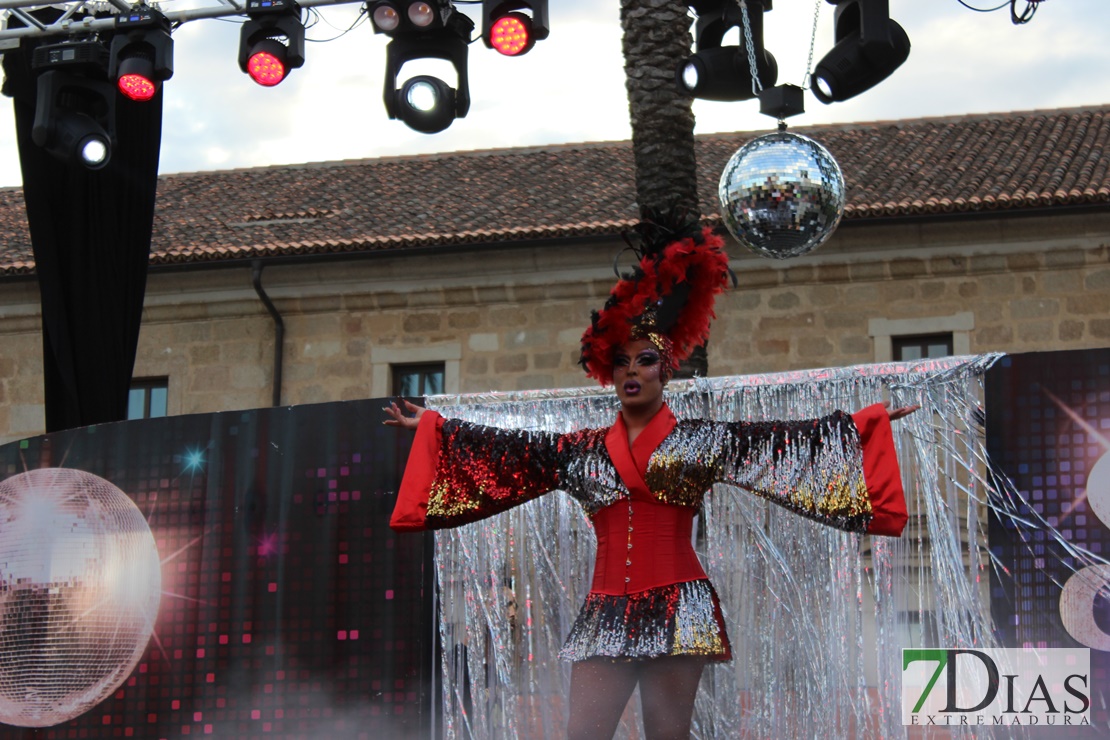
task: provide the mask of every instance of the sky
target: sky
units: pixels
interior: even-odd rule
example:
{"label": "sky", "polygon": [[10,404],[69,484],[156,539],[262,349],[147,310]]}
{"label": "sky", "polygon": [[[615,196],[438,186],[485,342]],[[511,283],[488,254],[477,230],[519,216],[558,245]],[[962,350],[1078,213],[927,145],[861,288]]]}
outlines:
{"label": "sky", "polygon": [[[259,87],[237,68],[239,20],[210,19],[187,22],[175,31],[174,77],[166,82],[160,172],[170,173],[410,155],[423,153],[629,139],[630,135],[619,22],[619,0],[549,0],[550,37],[519,58],[503,57],[476,41],[469,46],[471,109],[441,134],[423,135],[387,117],[382,100],[386,36],[374,34],[367,21],[344,33],[358,18],[359,2],[317,8],[320,20],[309,29],[305,64],[275,88]],[[955,0],[890,0],[891,16],[904,27],[913,45],[908,61],[881,84],[847,102],[824,105],[807,91],[805,113],[789,120],[796,126],[1102,105],[1110,102],[1110,0],[1043,0],[1030,24],[1012,25],[1007,7],[996,12],[976,13]],[[778,59],[779,81],[801,84],[806,73],[815,7],[819,9],[813,64],[833,47],[833,7],[825,0],[776,0],[765,18],[765,47]],[[730,102],[695,101],[696,133],[771,130],[775,121],[758,113],[758,101]],[[22,184],[10,99],[0,97],[0,187]],[[216,0],[169,0],[161,5],[165,11],[217,5]],[[405,65],[404,76],[429,71],[454,82],[437,64],[421,66]],[[458,9],[472,17],[480,31],[480,5],[458,3]],[[987,9],[1002,4],[1003,0],[964,0],[967,4]]]}

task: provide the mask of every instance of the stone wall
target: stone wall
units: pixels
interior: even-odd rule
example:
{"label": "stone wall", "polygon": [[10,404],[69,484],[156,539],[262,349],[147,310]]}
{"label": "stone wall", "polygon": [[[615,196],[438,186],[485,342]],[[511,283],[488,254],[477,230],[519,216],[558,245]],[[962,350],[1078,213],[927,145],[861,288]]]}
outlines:
{"label": "stone wall", "polygon": [[[845,224],[830,243],[803,259],[775,262],[729,247],[740,285],[721,298],[709,348],[710,374],[724,376],[889,360],[891,335],[953,331],[957,353],[1110,347],[1110,213],[877,224]],[[281,403],[296,404],[389,395],[389,365],[400,362],[444,361],[449,393],[581,386],[587,382],[577,365],[579,336],[613,284],[612,260],[624,243],[609,240],[538,247],[490,247],[267,265],[261,281],[286,321]],[[180,414],[269,406],[271,400],[274,324],[252,287],[250,265],[153,272],[150,276],[135,377],[169,377],[169,413]],[[41,339],[35,283],[23,280],[0,285],[0,442],[43,432]]]}

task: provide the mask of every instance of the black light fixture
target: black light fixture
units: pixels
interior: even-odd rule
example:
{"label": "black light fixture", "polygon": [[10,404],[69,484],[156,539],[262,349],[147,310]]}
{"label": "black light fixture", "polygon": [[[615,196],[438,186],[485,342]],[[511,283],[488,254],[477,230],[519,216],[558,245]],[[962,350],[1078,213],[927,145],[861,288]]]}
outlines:
{"label": "black light fixture", "polygon": [[300,19],[300,6],[293,0],[248,0],[246,10],[249,20],[244,23],[241,31],[239,51],[239,67],[258,84],[269,87],[277,85],[285,79],[291,70],[303,66],[305,59],[305,28]]}
{"label": "black light fixture", "polygon": [[910,50],[910,40],[902,27],[889,17],[889,0],[826,0],[836,6],[834,20],[836,45],[819,61],[812,74],[811,90],[822,103],[840,102],[851,98],[873,87],[891,75],[908,57]]}
{"label": "black light fixture", "polygon": [[[739,101],[755,98],[748,50],[744,39],[739,46],[721,46],[725,35],[731,28],[740,28],[743,37],[743,13],[736,0],[696,0],[689,3],[698,15],[695,30],[695,54],[681,62],[676,71],[676,81],[681,90],[697,98],[720,101]],[[763,46],[763,13],[771,9],[771,0],[749,0],[748,4],[753,56],[759,81],[763,87],[772,87],[777,79],[777,61]]]}
{"label": "black light fixture", "polygon": [[[457,16],[460,16],[451,3],[440,0],[376,0],[367,4],[367,10],[376,33],[383,33],[392,37],[415,32],[432,32],[444,29],[458,23]],[[467,19],[472,30],[474,24]]]}
{"label": "black light fixture", "polygon": [[73,39],[58,43],[39,46],[32,53],[32,69],[37,75],[35,116],[32,127],[32,140],[62,161],[80,164],[91,170],[102,169],[110,160],[114,141],[115,91],[108,81],[109,50],[98,38],[79,40]]}
{"label": "black light fixture", "polygon": [[395,106],[397,117],[411,128],[422,133],[431,134],[445,130],[457,116],[459,101],[457,91],[449,86],[445,81],[431,75],[421,75],[408,79],[396,93]]}
{"label": "black light fixture", "polygon": [[108,77],[116,81],[117,89],[129,99],[142,102],[152,99],[161,87],[162,82],[173,75],[173,43],[170,33],[170,24],[164,15],[152,7],[141,4],[116,17],[116,32],[112,39]]}
{"label": "black light fixture", "polygon": [[534,45],[536,41],[545,39],[549,36],[547,0],[483,0],[483,24],[482,37],[486,47],[494,49],[505,56],[518,56],[527,53]]}
{"label": "black light fixture", "polygon": [[[470,104],[468,77],[468,43],[475,24],[465,15],[457,12],[451,3],[441,0],[406,2],[398,0],[385,0],[369,4],[368,9],[376,32],[389,35],[392,39],[387,46],[384,94],[385,107],[390,118],[400,120],[414,130],[429,134],[442,132],[457,118],[466,117]],[[437,77],[421,75],[411,78],[398,87],[398,76],[405,62],[434,57],[451,62],[457,74],[457,89]]]}

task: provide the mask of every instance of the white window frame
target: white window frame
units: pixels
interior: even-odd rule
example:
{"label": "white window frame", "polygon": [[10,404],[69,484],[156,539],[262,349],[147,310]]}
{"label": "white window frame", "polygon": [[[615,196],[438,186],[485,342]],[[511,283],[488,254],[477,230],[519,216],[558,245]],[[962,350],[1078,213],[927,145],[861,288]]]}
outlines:
{"label": "white window frame", "polygon": [[371,397],[384,398],[391,396],[392,371],[392,365],[442,362],[444,366],[444,394],[459,394],[462,349],[460,343],[444,343],[417,347],[372,347],[370,351],[371,373]]}
{"label": "white window frame", "polygon": [[971,333],[974,329],[974,314],[968,311],[946,316],[926,317],[907,319],[891,319],[877,318],[869,320],[868,331],[873,340],[876,363],[893,362],[893,337],[902,336],[913,336],[951,333],[953,341],[953,353],[957,356],[971,354],[970,341]]}

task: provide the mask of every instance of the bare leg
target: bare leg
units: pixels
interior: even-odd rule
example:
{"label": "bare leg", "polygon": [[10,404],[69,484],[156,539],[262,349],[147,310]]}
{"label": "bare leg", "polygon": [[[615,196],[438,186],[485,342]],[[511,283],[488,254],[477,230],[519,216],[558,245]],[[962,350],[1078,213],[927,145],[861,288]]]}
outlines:
{"label": "bare leg", "polygon": [[673,656],[644,661],[639,666],[640,696],[645,733],[648,740],[687,740],[698,686],[706,661],[703,656]]}
{"label": "bare leg", "polygon": [[568,733],[569,740],[608,740],[613,737],[625,707],[636,685],[639,663],[632,661],[613,661],[601,658],[593,658],[573,663],[571,680]]}

